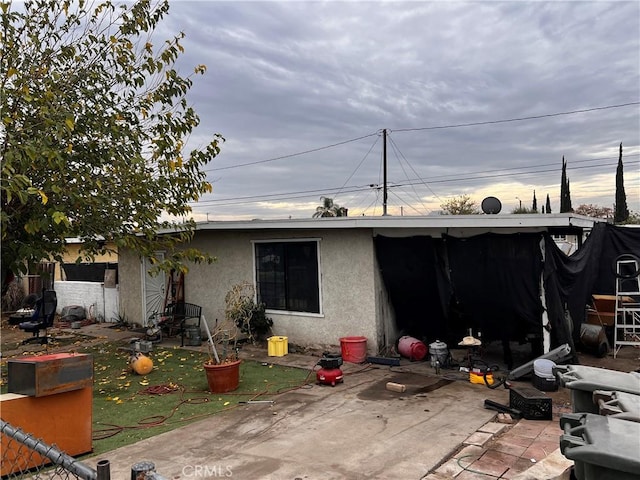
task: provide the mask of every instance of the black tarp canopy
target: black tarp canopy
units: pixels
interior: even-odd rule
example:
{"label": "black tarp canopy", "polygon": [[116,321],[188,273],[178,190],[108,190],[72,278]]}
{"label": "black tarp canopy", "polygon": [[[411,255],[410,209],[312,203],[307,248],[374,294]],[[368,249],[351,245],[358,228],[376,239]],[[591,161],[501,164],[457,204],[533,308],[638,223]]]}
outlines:
{"label": "black tarp canopy", "polygon": [[[549,322],[552,348],[568,342],[573,347],[584,319],[585,307],[593,293],[615,294],[615,259],[623,254],[633,254],[640,257],[640,229],[597,223],[580,249],[571,256],[565,255],[547,232],[503,234],[489,233],[465,238],[416,236],[402,238],[378,236],[374,240],[379,267],[395,312],[396,326],[400,332],[428,341],[439,339],[449,342],[459,341],[469,328],[482,332],[483,339],[524,341],[529,335],[542,336],[542,315],[546,306]],[[573,330],[567,322],[565,305],[571,314]],[[541,298],[541,276],[543,280],[545,306]]]}

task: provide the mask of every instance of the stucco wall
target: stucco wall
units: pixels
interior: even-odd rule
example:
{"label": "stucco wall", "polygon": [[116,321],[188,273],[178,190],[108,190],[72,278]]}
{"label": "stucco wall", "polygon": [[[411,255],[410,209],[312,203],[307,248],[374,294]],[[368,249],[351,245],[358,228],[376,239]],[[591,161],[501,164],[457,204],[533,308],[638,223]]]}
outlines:
{"label": "stucco wall", "polygon": [[377,323],[374,281],[375,276],[373,244],[370,231],[342,230],[338,231],[276,232],[198,232],[192,243],[194,247],[215,254],[219,260],[212,265],[192,265],[185,279],[185,300],[202,306],[205,317],[211,326],[224,319],[224,296],[232,285],[245,281],[254,282],[253,241],[279,239],[284,240],[298,238],[319,239],[322,298],[322,315],[267,313],[274,321],[273,334],[287,336],[290,343],[305,345],[339,345],[339,338],[345,336],[366,336],[370,351],[376,351],[380,332]]}
{"label": "stucco wall", "polygon": [[[231,286],[244,281],[254,282],[253,241],[276,239],[284,240],[298,238],[319,239],[322,298],[322,315],[267,313],[274,321],[273,334],[287,336],[289,343],[301,345],[339,346],[339,339],[344,336],[365,336],[368,340],[367,345],[370,352],[375,353],[383,331],[381,313],[376,307],[376,284],[375,255],[370,230],[301,231],[198,231],[190,245],[217,256],[217,261],[211,265],[189,265],[189,271],[185,277],[185,300],[202,306],[205,319],[212,328],[216,320],[224,320],[224,297]],[[137,256],[120,250],[119,261],[119,277],[121,297],[121,309],[128,317],[135,318],[141,317],[141,263]]]}

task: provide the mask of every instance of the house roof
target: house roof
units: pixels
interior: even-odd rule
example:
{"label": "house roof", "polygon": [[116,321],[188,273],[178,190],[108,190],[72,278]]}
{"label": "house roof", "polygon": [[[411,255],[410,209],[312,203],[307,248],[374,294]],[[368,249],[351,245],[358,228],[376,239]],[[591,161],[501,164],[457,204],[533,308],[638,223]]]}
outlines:
{"label": "house roof", "polygon": [[407,230],[430,231],[444,233],[453,230],[467,230],[501,232],[530,231],[575,232],[592,228],[594,224],[606,220],[568,213],[559,214],[521,214],[410,216],[350,217],[316,218],[265,220],[257,219],[246,221],[206,221],[197,223],[197,230],[307,230],[330,229],[372,229],[379,234],[396,230],[409,231]]}

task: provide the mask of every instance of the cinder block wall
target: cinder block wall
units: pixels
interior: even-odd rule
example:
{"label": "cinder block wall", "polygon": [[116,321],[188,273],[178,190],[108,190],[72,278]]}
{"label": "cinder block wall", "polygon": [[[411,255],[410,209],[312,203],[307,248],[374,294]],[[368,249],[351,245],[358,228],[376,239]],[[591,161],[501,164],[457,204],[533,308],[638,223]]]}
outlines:
{"label": "cinder block wall", "polygon": [[58,301],[57,312],[59,315],[65,306],[79,305],[84,307],[88,318],[92,312],[97,321],[117,321],[117,315],[119,310],[118,303],[118,288],[104,288],[104,283],[91,282],[57,281],[54,288],[56,292]]}

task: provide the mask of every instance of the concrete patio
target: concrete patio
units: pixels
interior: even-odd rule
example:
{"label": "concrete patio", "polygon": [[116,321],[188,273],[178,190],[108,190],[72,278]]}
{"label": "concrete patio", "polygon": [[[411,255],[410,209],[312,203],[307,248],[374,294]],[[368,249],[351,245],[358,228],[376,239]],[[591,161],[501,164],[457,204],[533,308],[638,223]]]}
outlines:
{"label": "concrete patio", "polygon": [[[167,479],[226,477],[248,479],[447,479],[488,478],[484,473],[505,478],[556,478],[572,464],[560,455],[559,462],[546,476],[516,477],[540,462],[539,470],[551,461],[546,459],[558,446],[560,431],[557,420],[561,410],[570,411],[568,405],[554,405],[554,421],[521,421],[512,426],[495,422],[497,412],[483,408],[485,398],[508,405],[508,391],[501,387],[495,390],[467,382],[464,374],[447,369],[437,376],[428,362],[403,362],[401,366],[343,364],[344,382],[335,386],[310,385],[278,396],[273,404],[239,405],[233,410],[84,461],[94,466],[101,458],[110,460],[112,478],[129,478],[132,465],[143,460],[153,462],[159,474]],[[249,346],[241,350],[241,356],[248,360],[312,369],[318,360],[318,356],[291,354],[281,357],[268,357],[266,350]],[[407,387],[404,393],[386,390],[386,382],[402,383]]]}

